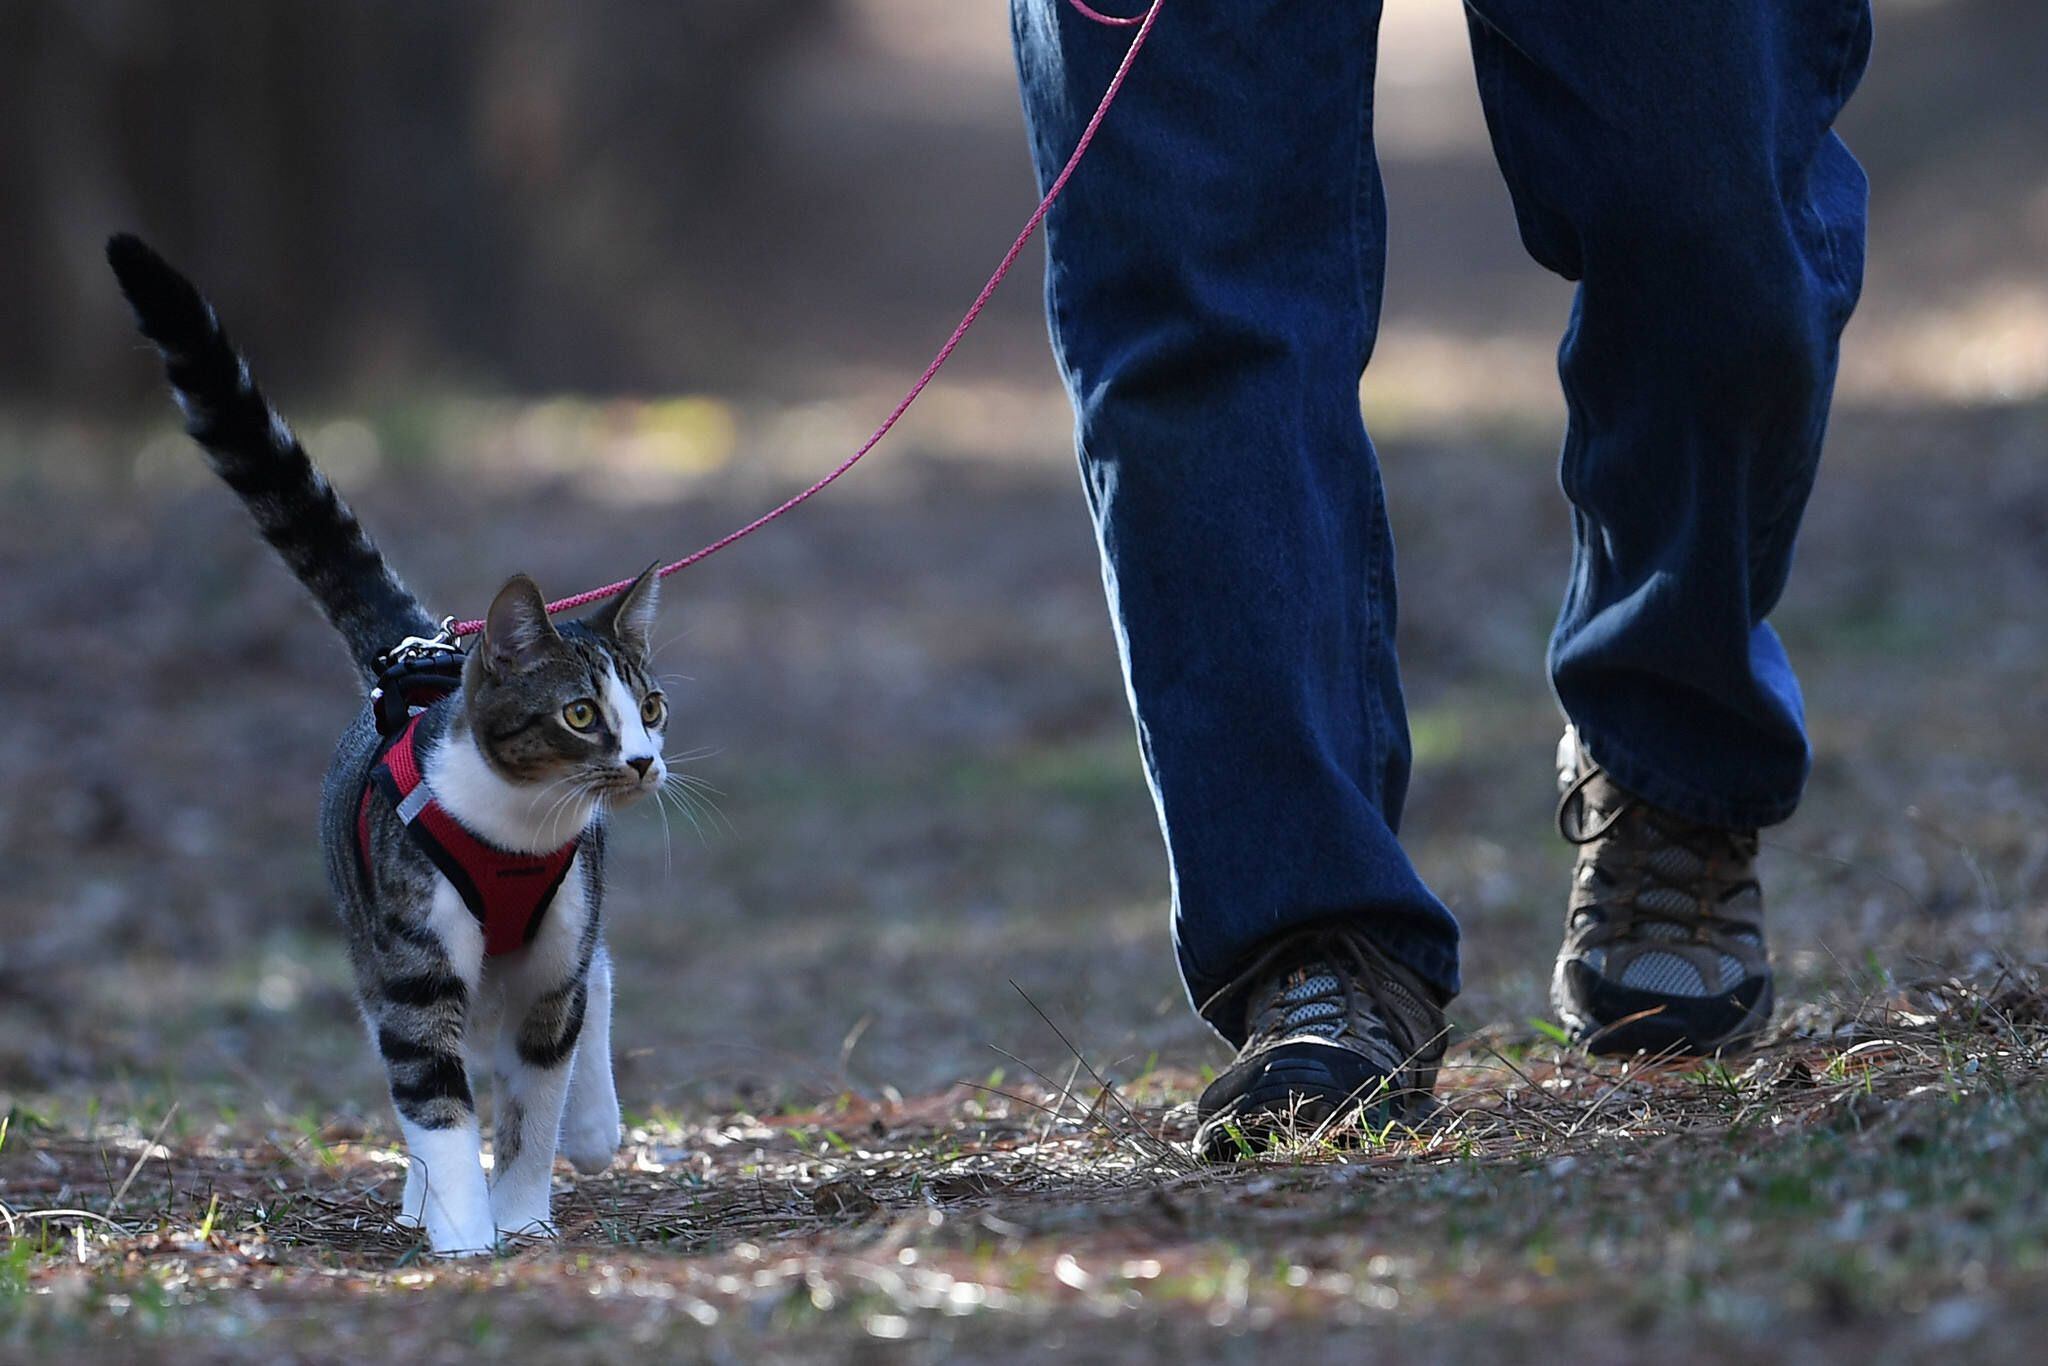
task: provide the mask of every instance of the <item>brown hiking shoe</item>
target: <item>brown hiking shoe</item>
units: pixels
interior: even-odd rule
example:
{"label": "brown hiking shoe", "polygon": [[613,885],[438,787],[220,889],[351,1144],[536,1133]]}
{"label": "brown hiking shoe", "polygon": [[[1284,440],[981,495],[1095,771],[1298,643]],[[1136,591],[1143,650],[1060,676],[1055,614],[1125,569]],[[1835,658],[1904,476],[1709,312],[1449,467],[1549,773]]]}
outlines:
{"label": "brown hiking shoe", "polygon": [[1763,931],[1763,900],[1754,869],[1758,832],[1698,824],[1651,805],[1616,785],[1568,729],[1559,750],[1560,787],[1559,832],[1578,849],[1565,938],[1553,978],[1552,1001],[1572,1037],[1595,1053],[1704,1057],[1749,1045],[1769,1020],[1774,991]]}
{"label": "brown hiking shoe", "polygon": [[1207,1087],[1198,1102],[1197,1153],[1214,1161],[1258,1152],[1287,1135],[1306,1136],[1359,1115],[1372,1124],[1414,1117],[1426,1110],[1446,1041],[1446,1022],[1436,995],[1412,972],[1391,960],[1355,930],[1324,925],[1279,937],[1217,997],[1246,988],[1247,1037],[1234,1064]]}

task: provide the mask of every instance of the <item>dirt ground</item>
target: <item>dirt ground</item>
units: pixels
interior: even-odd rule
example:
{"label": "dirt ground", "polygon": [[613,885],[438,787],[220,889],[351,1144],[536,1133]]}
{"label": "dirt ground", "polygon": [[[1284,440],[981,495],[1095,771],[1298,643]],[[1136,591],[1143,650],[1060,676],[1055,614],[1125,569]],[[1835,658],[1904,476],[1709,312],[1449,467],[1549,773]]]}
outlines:
{"label": "dirt ground", "polygon": [[[1950,1339],[1893,1336],[1901,1314],[1989,1350],[2017,1343],[2048,1273],[2048,1239],[2026,1170],[2039,1151],[2038,1028],[2024,1019],[1994,1038],[1898,995],[1899,985],[2048,959],[2048,754],[2037,746],[2048,638],[2029,604],[2044,566],[2046,407],[1843,414],[1781,624],[1806,681],[1820,757],[1807,806],[1766,845],[1775,950],[1798,1033],[1771,1064],[1832,1080],[1788,1105],[1774,1073],[1654,1079],[1640,1104],[1519,1122],[1505,1095],[1595,1094],[1628,1079],[1556,1059],[1538,1028],[1567,858],[1549,829],[1554,721],[1539,657],[1564,552],[1546,441],[1502,430],[1387,440],[1407,596],[1404,633],[1420,760],[1407,827],[1420,864],[1465,921],[1469,947],[1456,1123],[1489,1125],[1478,1148],[1432,1134],[1250,1175],[1203,1174],[1143,1135],[1183,1133],[1183,1104],[1225,1054],[1187,1012],[1171,970],[1160,859],[1100,604],[1091,546],[1051,399],[967,391],[927,415],[916,441],[798,522],[679,579],[665,618],[680,745],[714,751],[692,768],[722,793],[698,824],[637,810],[618,821],[611,935],[618,951],[620,1080],[636,1142],[612,1177],[562,1181],[571,1238],[490,1271],[431,1268],[387,1222],[400,1173],[375,1063],[361,1043],[308,829],[326,744],[353,704],[346,668],[292,585],[160,432],[130,465],[88,454],[15,489],[0,517],[12,641],[4,754],[0,1079],[14,1119],[0,1152],[0,1198],[13,1213],[83,1207],[13,1241],[22,1286],[0,1343],[123,1342],[177,1356],[193,1332],[242,1334],[250,1358],[348,1359],[381,1331],[445,1342],[450,1321],[395,1288],[458,1291],[469,1342],[534,1334],[602,1360],[621,1347],[592,1324],[658,1335],[677,1353],[752,1356],[783,1332],[794,1356],[907,1336],[940,1353],[1114,1355],[1124,1327],[1225,1357],[1338,1335],[1368,1357],[1400,1340],[1505,1360],[1542,1342],[1563,1312],[1617,1361],[1651,1339],[1678,1356],[1777,1346],[1902,1350]],[[432,419],[470,463],[408,466],[401,420],[309,431],[387,452],[353,480],[364,514],[438,604],[467,609],[514,563],[565,590],[710,534],[777,494],[854,413],[708,412],[616,403],[443,412]],[[1771,1165],[1770,1252],[1746,1264],[1747,1229],[1645,1226],[1642,1206],[1752,1218],[1718,1186]],[[1887,1031],[1829,1033],[1860,1000],[1923,1022],[1912,1052]],[[1865,1280],[1866,1235],[1820,1237],[1866,1205],[1900,1230]],[[294,1335],[347,1302],[361,1336],[311,1349]],[[1862,1139],[1866,1124],[1953,1126],[1968,1141]],[[1139,1109],[1123,1120],[1047,1021]],[[978,430],[1042,430],[1037,452],[993,452]],[[530,429],[569,474],[516,472]],[[1929,1166],[1927,1203],[1898,1208],[1905,1159]],[[731,463],[695,474],[689,452],[730,432]],[[1999,1236],[1974,1247],[1968,1209],[1999,1209]],[[1809,1167],[1844,1185],[1855,1194],[1798,1196]],[[1433,1197],[1458,1182],[1509,1183],[1506,1194]],[[1593,1244],[1581,1219],[1629,1224]],[[620,484],[660,500],[629,511]]]}
{"label": "dirt ground", "polygon": [[[1890,5],[1897,55],[1858,105],[1873,171],[1893,171],[1822,476],[1778,625],[1803,676],[1818,758],[1806,805],[1764,850],[1783,1035],[1752,1064],[1643,1070],[1561,1055],[1540,1024],[1569,858],[1551,828],[1556,717],[1540,662],[1568,558],[1549,353],[1564,291],[1521,261],[1471,123],[1437,21],[1396,10],[1387,144],[1398,278],[1366,403],[1391,488],[1417,769],[1404,831],[1418,863],[1466,926],[1466,981],[1444,1113],[1426,1126],[1221,1173],[1188,1162],[1186,1103],[1225,1054],[1188,1011],[1171,968],[1164,869],[1102,607],[1097,566],[1027,280],[877,460],[788,523],[673,580],[663,618],[676,744],[718,794],[714,811],[622,816],[608,913],[619,969],[616,1044],[631,1141],[612,1174],[558,1180],[566,1239],[484,1267],[438,1265],[388,1222],[403,1171],[377,1068],[358,1031],[310,829],[325,752],[356,700],[329,634],[161,414],[14,413],[0,428],[0,1298],[0,1357],[336,1361],[537,1351],[564,1360],[1315,1358],[1673,1360],[2022,1360],[2048,1320],[2044,962],[2048,962],[2048,463],[2048,303],[2037,268],[2048,221],[2038,142],[1921,130],[1916,113],[1944,100],[1957,128],[2013,128],[1991,72],[2047,48],[2031,15],[1997,48],[1998,5]],[[411,582],[440,610],[472,614],[514,568],[561,594],[703,543],[802,484],[864,436],[953,300],[950,251],[977,261],[1011,215],[989,198],[884,319],[887,346],[840,334],[859,297],[744,391],[665,398],[399,396],[293,414]],[[885,3],[819,55],[790,110],[847,108],[846,144],[930,128],[939,165],[1010,177],[1019,165],[999,38],[928,32]],[[804,257],[741,326],[797,335]],[[935,85],[876,83],[944,54]],[[1935,42],[1957,9],[1987,20]]]}

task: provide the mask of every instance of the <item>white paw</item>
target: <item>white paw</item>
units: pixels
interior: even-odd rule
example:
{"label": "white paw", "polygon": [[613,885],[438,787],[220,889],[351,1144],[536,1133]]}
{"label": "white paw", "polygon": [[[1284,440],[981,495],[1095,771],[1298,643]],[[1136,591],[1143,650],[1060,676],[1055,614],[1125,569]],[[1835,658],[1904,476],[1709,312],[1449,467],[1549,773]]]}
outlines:
{"label": "white paw", "polygon": [[447,1201],[429,1198],[425,1212],[425,1223],[431,1248],[436,1255],[453,1257],[490,1255],[496,1250],[497,1236],[486,1199]]}
{"label": "white paw", "polygon": [[544,1186],[537,1191],[502,1189],[493,1192],[491,1217],[496,1230],[501,1235],[535,1238],[552,1238],[558,1236],[551,1218],[549,1190]]}
{"label": "white paw", "polygon": [[497,1231],[501,1238],[512,1240],[551,1240],[559,1238],[559,1231],[549,1218],[537,1218],[518,1223],[501,1220]]}
{"label": "white paw", "polygon": [[438,1225],[438,1221],[429,1218],[428,1223],[429,1244],[435,1256],[450,1258],[490,1256],[496,1251],[497,1241],[496,1231],[484,1224],[458,1229]]}
{"label": "white paw", "polygon": [[608,1170],[617,1152],[617,1142],[607,1143],[600,1139],[580,1143],[571,1141],[564,1144],[564,1155],[577,1173],[584,1175],[598,1175]]}
{"label": "white paw", "polygon": [[449,1248],[434,1247],[432,1255],[438,1259],[451,1260],[478,1258],[492,1256],[496,1250],[495,1245],[489,1246],[465,1246]]}
{"label": "white paw", "polygon": [[601,1119],[595,1122],[579,1121],[565,1128],[561,1138],[560,1150],[577,1172],[584,1175],[596,1175],[608,1170],[620,1146],[621,1136],[619,1119],[614,1111],[608,1123]]}

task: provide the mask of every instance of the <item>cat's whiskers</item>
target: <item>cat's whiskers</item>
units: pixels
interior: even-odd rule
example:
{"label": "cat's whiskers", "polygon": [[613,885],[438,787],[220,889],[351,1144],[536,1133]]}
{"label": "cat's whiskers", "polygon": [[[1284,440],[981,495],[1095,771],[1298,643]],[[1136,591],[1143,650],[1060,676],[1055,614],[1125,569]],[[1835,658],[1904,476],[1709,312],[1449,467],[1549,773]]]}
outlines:
{"label": "cat's whiskers", "polygon": [[[584,796],[592,795],[596,783],[587,773],[572,773],[565,779],[557,781],[568,781],[576,784],[554,801],[537,827],[543,832],[554,830],[556,822],[572,801]],[[570,836],[564,835],[560,841],[565,843]],[[581,824],[587,824],[587,816]],[[570,834],[581,833],[580,829]]]}
{"label": "cat's whiskers", "polygon": [[528,801],[525,814],[531,816],[533,809],[539,802],[564,784],[574,782],[583,775],[572,772],[539,788]]}
{"label": "cat's whiskers", "polygon": [[664,795],[675,798],[677,802],[677,810],[688,820],[703,846],[708,848],[708,837],[702,823],[695,812],[684,797],[681,789],[670,788],[664,785]]}
{"label": "cat's whiskers", "polygon": [[555,832],[555,823],[559,814],[577,794],[572,792],[559,799],[538,822],[537,827],[541,843],[557,842],[558,837]]}
{"label": "cat's whiskers", "polygon": [[676,775],[674,780],[677,790],[688,793],[710,811],[723,819],[723,813],[717,799],[725,795],[722,791],[699,777],[685,773]]}
{"label": "cat's whiskers", "polygon": [[580,826],[588,824],[589,812],[585,813],[577,831],[563,831],[558,828],[564,815],[572,809],[572,804],[580,800],[593,797],[594,780],[587,773],[575,772],[557,780],[540,794],[544,796],[555,788],[566,784],[566,790],[554,798],[538,825],[539,830],[545,834],[552,831],[555,836],[565,841],[580,832]]}
{"label": "cat's whiskers", "polygon": [[722,825],[729,833],[733,827],[710,794],[723,795],[701,779],[672,769],[662,784],[663,790],[676,799],[679,808],[698,831],[700,838],[708,844],[703,822],[698,819],[699,814],[715,825]]}
{"label": "cat's whiskers", "polygon": [[696,759],[710,757],[722,751],[714,746],[663,756],[669,768],[663,785],[673,791],[681,808],[700,810],[714,823],[723,825],[729,833],[733,828],[715,799],[724,795],[722,791],[700,777],[682,770],[679,765]]}
{"label": "cat's whiskers", "polygon": [[661,817],[664,833],[663,847],[664,855],[664,881],[671,880],[673,875],[672,830],[666,807],[665,792],[658,786],[654,794],[656,801],[656,808]]}

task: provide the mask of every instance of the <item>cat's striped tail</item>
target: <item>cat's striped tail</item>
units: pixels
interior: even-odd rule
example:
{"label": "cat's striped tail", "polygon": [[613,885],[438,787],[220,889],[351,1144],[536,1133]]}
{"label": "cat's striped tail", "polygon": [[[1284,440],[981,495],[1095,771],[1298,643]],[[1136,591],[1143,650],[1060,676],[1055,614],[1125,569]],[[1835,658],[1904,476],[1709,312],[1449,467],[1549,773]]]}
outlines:
{"label": "cat's striped tail", "polygon": [[108,240],[107,257],[142,332],[159,350],[190,435],[204,448],[211,466],[245,502],[262,534],[319,603],[366,676],[375,672],[375,656],[408,635],[433,635],[435,622],[387,564],[376,545],[251,379],[247,364],[231,345],[214,311],[195,286],[135,236],[121,234]]}

